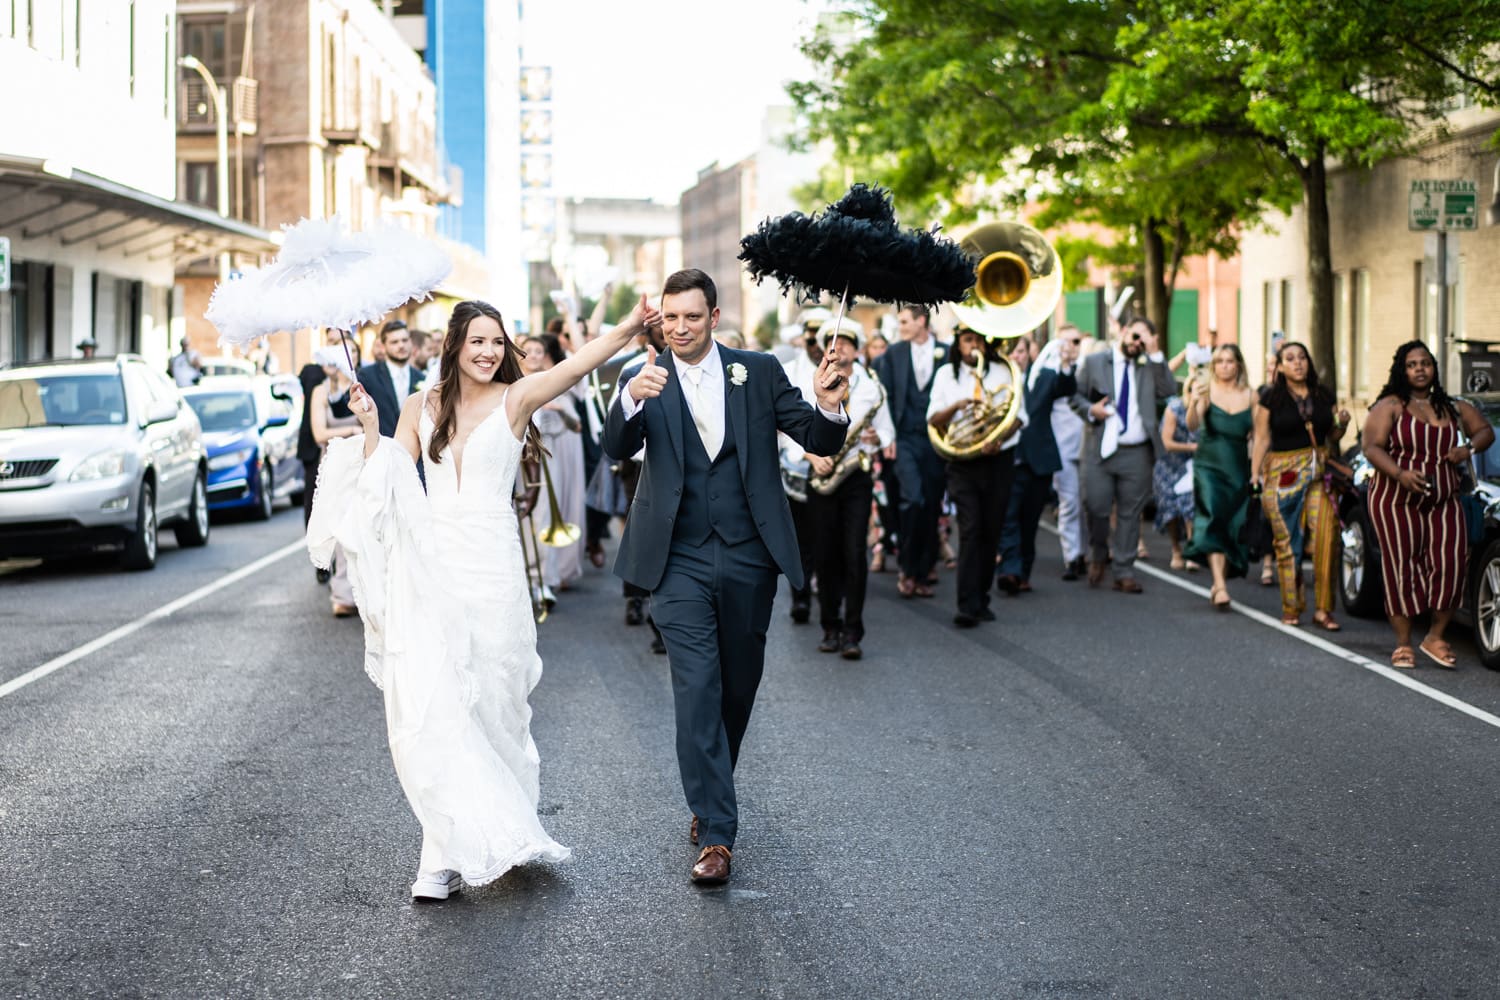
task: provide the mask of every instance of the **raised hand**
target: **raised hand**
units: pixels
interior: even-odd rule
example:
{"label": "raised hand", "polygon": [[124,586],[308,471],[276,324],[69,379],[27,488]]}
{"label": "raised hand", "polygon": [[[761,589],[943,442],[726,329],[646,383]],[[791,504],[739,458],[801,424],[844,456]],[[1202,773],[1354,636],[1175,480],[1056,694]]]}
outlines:
{"label": "raised hand", "polygon": [[349,398],[349,406],[351,411],[359,421],[367,436],[378,434],[379,422],[378,407],[360,383],[354,382],[351,387]]}
{"label": "raised hand", "polygon": [[627,384],[627,391],[636,402],[660,396],[666,384],[668,375],[666,368],[657,363],[657,353],[655,347],[648,347],[645,364]]}
{"label": "raised hand", "polygon": [[627,317],[622,322],[616,332],[627,337],[633,337],[645,332],[648,327],[661,325],[661,314],[659,309],[649,304],[646,294],[642,294],[638,302]]}
{"label": "raised hand", "polygon": [[838,412],[842,404],[845,393],[845,378],[839,370],[834,351],[831,348],[825,352],[814,377],[814,390],[819,406],[830,412]]}

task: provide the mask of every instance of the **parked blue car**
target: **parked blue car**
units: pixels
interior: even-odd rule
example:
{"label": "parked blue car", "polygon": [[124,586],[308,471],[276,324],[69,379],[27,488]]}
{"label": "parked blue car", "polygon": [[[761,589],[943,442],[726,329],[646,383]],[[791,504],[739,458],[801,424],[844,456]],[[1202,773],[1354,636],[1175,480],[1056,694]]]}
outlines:
{"label": "parked blue car", "polygon": [[306,486],[303,466],[297,456],[297,436],[300,418],[295,401],[273,391],[268,379],[231,376],[212,376],[182,390],[183,397],[197,414],[202,427],[208,459],[208,506],[210,510],[244,509],[256,520],[270,519],[276,501],[283,498],[300,507]]}

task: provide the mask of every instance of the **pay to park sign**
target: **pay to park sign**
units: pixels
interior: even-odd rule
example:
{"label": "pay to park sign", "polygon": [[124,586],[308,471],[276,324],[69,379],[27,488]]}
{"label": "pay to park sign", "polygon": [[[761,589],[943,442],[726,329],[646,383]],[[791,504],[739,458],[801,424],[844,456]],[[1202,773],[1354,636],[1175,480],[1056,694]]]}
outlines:
{"label": "pay to park sign", "polygon": [[1477,204],[1478,200],[1478,181],[1463,179],[1416,179],[1411,181],[1409,197],[1409,229],[1415,231],[1449,231],[1476,230],[1478,226]]}

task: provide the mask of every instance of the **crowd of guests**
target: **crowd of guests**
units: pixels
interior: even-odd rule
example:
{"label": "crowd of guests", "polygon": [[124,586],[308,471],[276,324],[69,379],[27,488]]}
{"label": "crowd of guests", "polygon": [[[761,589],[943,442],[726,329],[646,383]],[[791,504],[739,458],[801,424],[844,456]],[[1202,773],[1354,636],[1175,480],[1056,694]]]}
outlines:
{"label": "crowd of guests", "polygon": [[[781,441],[783,480],[797,531],[807,586],[790,594],[793,623],[820,625],[819,651],[861,658],[868,574],[894,570],[902,599],[934,598],[941,566],[952,571],[953,624],[964,629],[997,620],[991,597],[1028,594],[1038,561],[1036,540],[1045,510],[1053,509],[1062,553],[1060,578],[1138,595],[1136,560],[1151,556],[1144,527],[1167,540],[1172,570],[1210,573],[1210,606],[1231,608],[1231,582],[1260,569],[1259,583],[1279,588],[1282,623],[1299,627],[1308,611],[1307,576],[1311,575],[1311,625],[1334,633],[1340,535],[1337,491],[1350,488],[1339,455],[1351,421],[1299,342],[1280,342],[1258,388],[1237,345],[1190,349],[1168,359],[1149,320],[1129,317],[1100,341],[1065,323],[1044,343],[1032,334],[996,342],[960,326],[951,340],[938,339],[925,306],[900,308],[893,329],[868,332],[821,309],[808,310],[779,348],[788,380],[812,403],[814,370],[826,352],[833,352],[848,383],[849,440],[838,455],[809,455],[788,438]],[[1362,449],[1376,471],[1367,495],[1371,526],[1379,547],[1386,608],[1396,639],[1392,665],[1413,668],[1417,651],[1446,668],[1457,664],[1444,633],[1461,599],[1471,522],[1464,507],[1463,468],[1495,435],[1479,412],[1445,394],[1428,348],[1414,342],[1402,345],[1363,427]],[[546,528],[557,514],[579,528],[577,542],[539,547],[541,598],[549,609],[587,570],[605,567],[604,540],[627,508],[638,463],[609,461],[598,449],[609,393],[595,378],[583,382],[536,414],[548,455],[532,511]],[[327,440],[359,431],[346,401],[356,378],[375,398],[391,434],[403,397],[436,380],[442,335],[410,330],[398,319],[382,326],[369,363],[360,365],[358,342],[333,332],[301,374],[306,402],[299,452],[312,484]],[[1021,395],[1016,432],[965,460],[946,461],[932,443],[973,397],[976,385],[989,397],[1008,389]],[[590,317],[557,317],[544,333],[516,340],[525,373],[551,368],[602,330],[602,306]],[[339,559],[323,572],[335,616],[356,612]],[[647,594],[624,591],[626,624],[650,624]],[[1413,647],[1413,619],[1430,618],[1426,636]],[[742,346],[741,334],[723,331],[724,346]],[[665,652],[653,627],[653,650]]]}

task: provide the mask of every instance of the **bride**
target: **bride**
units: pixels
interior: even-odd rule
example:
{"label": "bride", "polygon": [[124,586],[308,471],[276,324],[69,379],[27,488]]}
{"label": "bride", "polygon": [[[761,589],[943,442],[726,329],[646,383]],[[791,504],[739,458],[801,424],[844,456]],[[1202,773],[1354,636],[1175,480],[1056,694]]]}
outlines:
{"label": "bride", "polygon": [[[499,312],[485,302],[467,301],[454,306],[443,348],[438,384],[405,400],[394,439],[379,437],[377,406],[359,384],[353,387],[350,404],[365,434],[331,441],[320,472],[307,541],[315,565],[325,566],[336,543],[343,548],[364,628],[367,673],[384,692],[388,737],[398,777],[424,833],[413,899],[442,901],[464,884],[479,886],[528,861],[564,861],[570,851],[552,840],[537,818],[539,756],[529,731],[529,694],[540,678],[541,664],[512,495],[521,458],[541,446],[532,415],[618,351],[661,316],[643,297],[627,319],[553,368],[523,376]],[[415,470],[418,459],[425,467],[426,494]]]}

